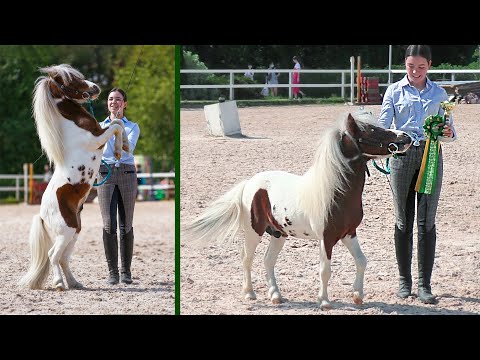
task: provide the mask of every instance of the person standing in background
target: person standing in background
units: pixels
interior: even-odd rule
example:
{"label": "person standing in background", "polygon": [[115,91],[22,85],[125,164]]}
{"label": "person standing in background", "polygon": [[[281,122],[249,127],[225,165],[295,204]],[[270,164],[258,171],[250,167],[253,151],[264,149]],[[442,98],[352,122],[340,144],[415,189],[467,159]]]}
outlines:
{"label": "person standing in background", "polygon": [[252,65],[250,64],[248,64],[248,69],[244,74],[245,77],[253,81],[254,79],[254,73],[250,70],[252,70]]}
{"label": "person standing in background", "polygon": [[[300,75],[299,71],[301,67],[299,60],[297,56],[293,57],[294,66],[292,76],[292,84],[299,84],[300,82]],[[293,97],[294,99],[298,99],[299,91],[300,93],[300,88],[298,87],[292,87]]]}
{"label": "person standing in background", "polygon": [[43,181],[46,183],[48,183],[52,177],[53,175],[53,174],[50,168],[49,164],[45,164],[44,167],[44,174]]}
{"label": "person standing in background", "polygon": [[[276,70],[275,66],[273,62],[271,62],[269,68],[269,70],[267,74],[267,83],[271,85],[278,85],[278,79],[279,73],[274,70]],[[277,96],[278,90],[276,86],[274,87],[270,87],[272,97],[273,96]]]}

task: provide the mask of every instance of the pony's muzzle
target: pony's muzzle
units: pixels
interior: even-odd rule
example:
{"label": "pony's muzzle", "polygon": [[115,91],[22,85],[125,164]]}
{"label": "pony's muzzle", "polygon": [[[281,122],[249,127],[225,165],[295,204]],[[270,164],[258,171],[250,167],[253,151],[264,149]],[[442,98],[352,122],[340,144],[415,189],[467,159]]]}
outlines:
{"label": "pony's muzzle", "polygon": [[[412,144],[414,140],[408,133],[404,132],[398,136],[398,140],[395,145],[397,146],[396,152],[404,152],[409,149]],[[390,144],[389,147],[389,151],[391,152],[390,148]]]}

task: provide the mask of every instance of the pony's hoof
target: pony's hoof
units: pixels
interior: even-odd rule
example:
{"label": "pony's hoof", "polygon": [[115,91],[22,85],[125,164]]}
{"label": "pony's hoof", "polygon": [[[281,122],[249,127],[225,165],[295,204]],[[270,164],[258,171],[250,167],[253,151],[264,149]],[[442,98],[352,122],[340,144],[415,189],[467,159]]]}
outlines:
{"label": "pony's hoof", "polygon": [[252,290],[251,292],[247,292],[245,295],[245,299],[248,300],[256,300],[256,295]]}
{"label": "pony's hoof", "polygon": [[77,282],[73,283],[75,284],[69,285],[70,290],[71,289],[83,289],[84,287],[81,283]]}
{"label": "pony's hoof", "polygon": [[283,301],[282,297],[281,297],[280,293],[277,288],[272,287],[269,291],[269,296],[273,304],[281,304]]}
{"label": "pony's hoof", "polygon": [[117,160],[120,160],[121,158],[121,151],[120,153],[115,151],[114,154],[114,155]]}
{"label": "pony's hoof", "polygon": [[330,302],[325,300],[322,300],[320,305],[320,309],[323,310],[328,310],[332,309],[332,306]]}
{"label": "pony's hoof", "polygon": [[61,292],[65,291],[65,287],[62,285],[57,285],[55,288],[55,289],[57,292]]}
{"label": "pony's hoof", "polygon": [[277,305],[282,303],[283,301],[283,300],[280,295],[280,294],[276,293],[278,294],[273,294],[275,295],[271,298],[272,304],[273,304]]}
{"label": "pony's hoof", "polygon": [[363,296],[361,296],[358,292],[354,292],[353,299],[354,303],[357,305],[362,305],[363,303]]}
{"label": "pony's hoof", "polygon": [[129,150],[129,146],[124,144],[122,147],[122,151],[123,150],[127,152],[131,152]]}

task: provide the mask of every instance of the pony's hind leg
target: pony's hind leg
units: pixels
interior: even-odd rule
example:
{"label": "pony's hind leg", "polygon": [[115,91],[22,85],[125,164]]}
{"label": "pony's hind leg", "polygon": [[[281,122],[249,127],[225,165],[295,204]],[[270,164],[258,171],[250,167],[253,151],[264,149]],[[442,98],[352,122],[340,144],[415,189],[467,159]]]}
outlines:
{"label": "pony's hind leg", "polygon": [[356,268],[356,275],[355,280],[353,284],[354,293],[353,294],[353,300],[355,304],[359,305],[363,303],[363,299],[364,295],[363,291],[364,273],[367,264],[367,260],[359,245],[358,241],[357,236],[350,237],[352,236],[347,235],[342,241],[349,251],[355,260]]}
{"label": "pony's hind leg", "polygon": [[62,257],[60,259],[60,264],[66,279],[67,284],[69,289],[80,289],[84,286],[76,280],[73,275],[70,268],[69,264],[71,255],[78,237],[78,233],[74,234],[73,238],[67,246],[64,252]]}
{"label": "pony's hind leg", "polygon": [[244,271],[243,288],[243,292],[245,299],[256,300],[256,295],[253,289],[252,283],[251,276],[252,265],[256,249],[262,238],[252,230],[254,229],[249,229],[245,231],[245,238],[244,245],[241,251],[241,258],[243,266]]}
{"label": "pony's hind leg", "polygon": [[286,237],[281,236],[278,238],[271,236],[269,245],[264,258],[264,263],[266,271],[266,277],[269,288],[268,293],[271,300],[273,304],[279,304],[283,301],[278,287],[276,281],[274,271],[274,267],[277,260],[278,256],[284,245]]}
{"label": "pony's hind leg", "polygon": [[63,255],[65,250],[69,244],[74,235],[76,230],[73,228],[67,228],[60,234],[56,235],[54,244],[48,253],[53,270],[53,285],[57,291],[61,291],[65,290],[65,283],[64,285],[60,264],[60,260]]}
{"label": "pony's hind leg", "polygon": [[323,310],[327,310],[333,308],[328,298],[328,294],[327,290],[328,284],[331,274],[331,261],[328,259],[324,241],[323,239],[319,241],[320,247],[320,275],[321,289],[318,295],[318,300],[320,304],[320,308]]}

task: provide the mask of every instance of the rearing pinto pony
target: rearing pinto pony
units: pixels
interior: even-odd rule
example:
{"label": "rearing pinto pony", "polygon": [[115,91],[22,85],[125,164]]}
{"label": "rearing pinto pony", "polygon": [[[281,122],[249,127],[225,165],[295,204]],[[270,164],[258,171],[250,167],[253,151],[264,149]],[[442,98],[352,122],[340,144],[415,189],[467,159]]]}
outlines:
{"label": "rearing pinto pony", "polygon": [[121,156],[122,149],[129,152],[128,140],[121,120],[114,120],[108,128],[102,130],[96,119],[80,105],[90,99],[96,99],[101,91],[98,85],[86,80],[79,71],[66,64],[62,64],[39,69],[41,73],[48,75],[37,78],[33,94],[33,114],[41,144],[51,163],[55,163],[55,171],[42,197],[40,213],[34,216],[29,238],[31,253],[31,261],[28,271],[18,284],[34,289],[43,288],[50,271],[50,263],[53,268],[53,287],[60,292],[66,289],[61,271],[62,269],[69,289],[75,289],[83,287],[74,277],[69,266],[69,260],[81,228],[80,213],[98,172],[104,146],[110,137],[115,135],[115,155],[118,160]]}
{"label": "rearing pinto pony", "polygon": [[376,126],[372,114],[365,111],[345,116],[333,127],[326,130],[322,137],[312,166],[302,177],[283,171],[267,171],[258,173],[249,179],[242,181],[210,205],[202,214],[186,227],[183,239],[202,245],[209,241],[233,241],[240,229],[244,229],[245,239],[241,254],[244,272],[243,292],[246,299],[257,299],[252,286],[251,271],[255,251],[264,233],[270,234],[270,242],[264,258],[269,297],[274,304],[281,303],[282,299],[274,274],[274,267],[278,256],[288,236],[320,240],[320,269],[321,289],[317,296],[322,310],[332,308],[328,298],[327,287],[331,274],[332,247],[341,239],[355,260],[357,273],[353,286],[353,302],[362,305],[364,272],[367,261],[358,242],[356,231],[363,217],[362,196],[365,180],[366,164],[368,160],[384,158],[406,151],[410,147],[412,140],[405,132],[385,129]]}

